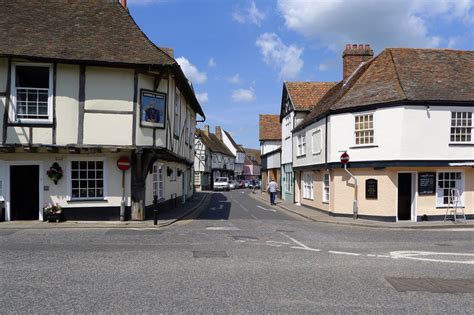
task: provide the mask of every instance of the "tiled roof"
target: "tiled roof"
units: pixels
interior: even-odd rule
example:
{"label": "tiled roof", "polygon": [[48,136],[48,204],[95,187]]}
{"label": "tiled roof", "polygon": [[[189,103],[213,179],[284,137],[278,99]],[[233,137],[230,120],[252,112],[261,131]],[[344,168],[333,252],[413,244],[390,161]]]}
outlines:
{"label": "tiled roof", "polygon": [[327,91],[338,82],[285,82],[285,85],[292,103],[296,110],[310,111]]}
{"label": "tiled roof", "polygon": [[279,115],[261,114],[259,116],[259,141],[270,140],[281,140],[281,124]]}
{"label": "tiled roof", "polygon": [[[261,165],[261,154],[259,149],[245,148],[244,149],[247,157],[254,157],[255,159],[255,161],[250,160],[250,158],[248,159],[254,164]],[[257,163],[254,163],[255,162]]]}
{"label": "tiled roof", "polygon": [[207,136],[204,131],[200,129],[196,129],[196,134],[201,140],[204,145],[212,152],[221,153],[232,157],[234,156],[232,153],[223,142],[219,140],[215,134],[211,133],[210,132]]}
{"label": "tiled roof", "polygon": [[182,70],[172,57],[152,43],[137,25],[127,10],[122,7],[116,0],[82,0],[78,1],[62,0],[47,1],[43,0],[13,0],[0,2],[0,28],[1,32],[0,49],[0,56],[44,60],[54,60],[75,63],[85,63],[95,65],[110,65],[138,67],[156,67],[167,66],[177,75],[180,87],[190,100],[196,111],[203,116],[205,116]]}
{"label": "tiled roof", "polygon": [[230,133],[224,130],[223,130],[224,132],[227,136],[230,141],[235,148],[237,152],[244,152],[242,148],[236,143],[230,134]]}
{"label": "tiled roof", "polygon": [[375,58],[360,67],[345,84],[341,81],[322,98],[315,107],[298,126],[295,131],[299,130],[310,124],[328,112],[362,107],[372,105],[405,101],[422,102],[450,101],[457,102],[474,102],[474,51],[461,51],[441,49],[422,49],[390,48],[384,50]]}

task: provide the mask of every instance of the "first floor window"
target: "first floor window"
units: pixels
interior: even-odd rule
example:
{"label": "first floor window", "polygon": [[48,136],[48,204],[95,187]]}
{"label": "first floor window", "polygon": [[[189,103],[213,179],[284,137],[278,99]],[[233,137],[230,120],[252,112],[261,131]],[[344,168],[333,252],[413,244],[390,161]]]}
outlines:
{"label": "first floor window", "polygon": [[472,142],[472,131],[473,127],[472,118],[472,112],[451,112],[451,123],[450,142]]}
{"label": "first floor window", "polygon": [[361,115],[355,115],[355,145],[361,145],[374,144],[374,127],[373,114],[365,114]]}
{"label": "first floor window", "polygon": [[303,176],[304,178],[303,197],[304,198],[309,199],[313,199],[313,175],[311,172],[305,172]]}
{"label": "first floor window", "polygon": [[[437,188],[436,192],[437,196],[437,206],[447,206],[455,200],[452,200],[452,197],[456,198],[459,193],[460,198],[463,194],[464,185],[463,182],[463,176],[462,172],[438,172],[437,177]],[[460,205],[462,205],[462,198],[460,199]]]}
{"label": "first floor window", "polygon": [[153,196],[156,196],[155,195],[160,199],[164,198],[164,178],[163,171],[164,167],[163,164],[159,163],[154,163],[153,166],[153,173],[152,171],[153,177]]}
{"label": "first floor window", "polygon": [[286,177],[286,190],[287,192],[291,192],[292,175],[292,172],[287,172],[285,173]]}
{"label": "first floor window", "polygon": [[322,201],[326,203],[329,203],[330,193],[330,177],[329,173],[324,173],[323,176],[323,196]]}
{"label": "first floor window", "polygon": [[100,160],[89,160],[85,161],[71,161],[71,199],[100,199],[104,198],[104,161]]}
{"label": "first floor window", "polygon": [[305,134],[299,134],[297,138],[297,155],[300,156],[306,154],[306,147]]}

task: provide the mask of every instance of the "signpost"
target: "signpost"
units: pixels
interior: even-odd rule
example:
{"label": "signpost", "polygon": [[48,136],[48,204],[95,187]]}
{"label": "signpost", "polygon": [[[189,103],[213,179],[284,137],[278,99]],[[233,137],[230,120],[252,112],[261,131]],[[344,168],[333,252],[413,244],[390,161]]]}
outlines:
{"label": "signpost", "polygon": [[125,172],[130,169],[131,165],[131,160],[127,157],[120,157],[117,162],[117,165],[118,169],[122,171],[122,198],[120,208],[120,221],[124,221],[125,219]]}
{"label": "signpost", "polygon": [[358,192],[358,183],[356,177],[347,169],[347,165],[350,159],[350,158],[346,151],[343,151],[343,152],[340,157],[341,162],[344,166],[345,171],[349,174],[354,181],[354,191],[353,210],[353,218],[357,220],[358,210],[358,202],[357,198]]}

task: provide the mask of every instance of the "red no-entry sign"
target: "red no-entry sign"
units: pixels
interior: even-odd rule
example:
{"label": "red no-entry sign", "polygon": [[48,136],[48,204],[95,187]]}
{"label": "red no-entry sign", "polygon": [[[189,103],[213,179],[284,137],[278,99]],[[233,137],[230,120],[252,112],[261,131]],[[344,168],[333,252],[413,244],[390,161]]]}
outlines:
{"label": "red no-entry sign", "polygon": [[117,162],[117,166],[120,170],[125,171],[129,170],[131,166],[131,162],[129,158],[127,157],[120,157],[118,161]]}
{"label": "red no-entry sign", "polygon": [[348,163],[349,161],[349,155],[345,152],[341,154],[340,159],[341,163],[344,165]]}

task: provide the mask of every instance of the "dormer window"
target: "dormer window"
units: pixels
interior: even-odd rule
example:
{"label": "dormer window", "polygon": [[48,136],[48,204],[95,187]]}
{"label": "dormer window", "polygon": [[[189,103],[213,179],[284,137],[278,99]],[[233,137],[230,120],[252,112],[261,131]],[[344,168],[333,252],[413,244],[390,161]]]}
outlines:
{"label": "dormer window", "polygon": [[48,123],[52,122],[52,68],[50,65],[38,64],[15,64],[12,69],[13,83],[12,89],[13,113],[13,118],[15,122],[35,123]]}

